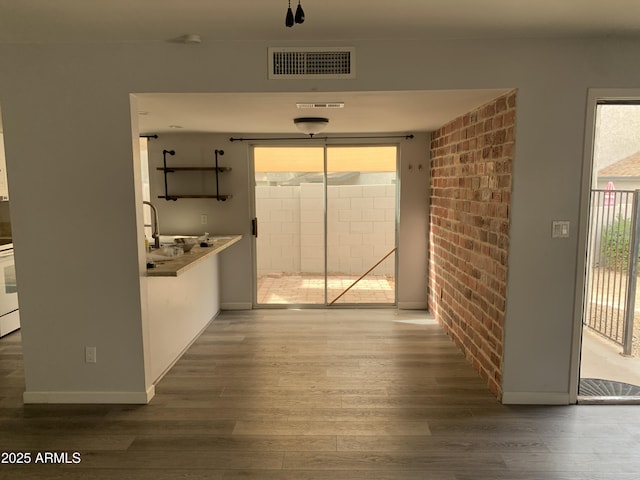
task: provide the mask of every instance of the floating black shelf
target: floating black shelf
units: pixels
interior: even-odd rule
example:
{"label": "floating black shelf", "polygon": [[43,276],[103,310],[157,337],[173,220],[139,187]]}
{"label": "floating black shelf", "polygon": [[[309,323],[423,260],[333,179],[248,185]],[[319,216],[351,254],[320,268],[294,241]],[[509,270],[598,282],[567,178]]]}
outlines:
{"label": "floating black shelf", "polygon": [[[179,167],[167,166],[166,155],[175,155],[175,150],[163,150],[163,167],[158,167],[157,170],[162,171],[164,175],[165,194],[157,196],[168,201],[170,200],[174,201],[180,198],[213,198],[219,201],[225,201],[233,197],[230,195],[223,195],[219,194],[219,173],[230,172],[232,167],[222,167],[218,166],[218,155],[223,155],[224,151],[215,149],[215,166],[207,167],[187,166]],[[167,174],[179,172],[215,172],[215,177],[216,195],[170,195],[168,192],[168,183]]]}
{"label": "floating black shelf", "polygon": [[168,196],[160,195],[157,197],[161,199],[172,200],[176,200],[182,198],[184,199],[189,198],[193,199],[196,198],[211,198],[216,199],[220,201],[225,201],[233,197],[230,195],[170,195]]}
{"label": "floating black shelf", "polygon": [[169,173],[180,171],[214,171],[216,170],[221,173],[230,171],[233,169],[230,167],[176,167],[168,166],[166,167],[157,167],[157,170],[162,171]]}

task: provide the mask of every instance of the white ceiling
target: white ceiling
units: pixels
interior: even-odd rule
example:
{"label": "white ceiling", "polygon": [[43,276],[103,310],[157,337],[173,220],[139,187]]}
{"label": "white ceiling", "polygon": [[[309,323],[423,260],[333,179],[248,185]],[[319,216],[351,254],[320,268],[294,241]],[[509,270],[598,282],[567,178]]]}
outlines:
{"label": "white ceiling", "polygon": [[[170,131],[209,132],[231,132],[239,134],[264,133],[290,134],[297,132],[292,120],[297,117],[319,116],[329,118],[329,124],[323,133],[386,133],[397,132],[408,133],[433,130],[459,115],[488,102],[505,91],[497,89],[482,90],[430,91],[314,93],[291,93],[199,94],[146,94],[138,95],[139,124],[141,133],[150,134]],[[304,103],[333,102],[344,102],[344,109],[298,109],[296,103],[300,102]],[[173,130],[170,125],[183,127]]]}
{"label": "white ceiling", "polygon": [[[391,38],[490,38],[640,35],[640,0],[538,0],[531,2],[514,0],[300,0],[307,16],[304,24],[285,28],[286,0],[0,0],[0,44],[98,42],[159,42],[172,41],[186,34],[199,34],[203,43],[228,40],[285,41],[304,42]],[[296,94],[174,95],[140,95],[138,109],[149,114],[138,116],[142,133],[157,133],[170,131],[169,125],[181,125],[184,131],[217,131],[247,133],[295,133],[292,121],[297,116],[326,116],[331,118],[327,133],[409,132],[431,130],[460,114],[482,104],[500,94],[500,90],[478,91],[408,92],[376,92]],[[325,111],[297,111],[295,102],[345,101],[345,109]],[[294,11],[298,0],[291,0]]]}
{"label": "white ceiling", "polygon": [[[162,41],[190,33],[199,33],[204,41],[236,39],[245,40],[312,40],[323,39],[342,40],[372,38],[453,38],[571,36],[618,35],[640,34],[640,3],[636,0],[429,0],[300,0],[307,16],[303,27],[286,28],[283,24],[288,0],[0,0],[0,43],[31,42],[77,42]],[[297,1],[293,0],[291,5],[295,9]]]}

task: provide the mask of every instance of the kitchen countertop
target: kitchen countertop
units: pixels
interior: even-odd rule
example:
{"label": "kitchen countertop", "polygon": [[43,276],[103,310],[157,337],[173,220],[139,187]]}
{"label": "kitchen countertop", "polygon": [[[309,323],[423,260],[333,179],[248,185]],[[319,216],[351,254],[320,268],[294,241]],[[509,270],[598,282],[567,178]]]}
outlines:
{"label": "kitchen countertop", "polygon": [[241,240],[242,235],[226,235],[224,236],[214,236],[210,237],[210,242],[213,246],[207,247],[194,246],[192,250],[177,257],[167,257],[167,260],[155,261],[155,268],[147,268],[147,276],[152,277],[177,277],[189,269],[205,260],[211,256],[219,253]]}

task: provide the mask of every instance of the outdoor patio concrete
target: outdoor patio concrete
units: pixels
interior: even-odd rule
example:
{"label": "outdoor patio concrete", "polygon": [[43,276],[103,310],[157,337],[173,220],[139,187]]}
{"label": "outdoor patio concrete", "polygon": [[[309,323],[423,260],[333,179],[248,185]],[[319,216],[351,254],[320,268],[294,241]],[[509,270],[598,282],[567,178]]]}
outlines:
{"label": "outdoor patio concrete", "polygon": [[596,378],[617,381],[640,386],[640,358],[634,357],[626,357],[621,354],[622,347],[585,328],[583,333],[581,366],[580,375],[581,378]]}
{"label": "outdoor patio concrete", "polygon": [[[324,282],[324,275],[304,273],[298,274],[272,274],[259,277],[257,281],[257,300],[259,304],[308,304],[323,305],[325,301]],[[393,277],[380,275],[369,275],[358,283],[343,296],[336,303],[371,304],[395,304],[395,289]],[[327,295],[329,302],[335,299],[357,280],[359,276],[342,274],[329,274],[328,279],[328,288]]]}

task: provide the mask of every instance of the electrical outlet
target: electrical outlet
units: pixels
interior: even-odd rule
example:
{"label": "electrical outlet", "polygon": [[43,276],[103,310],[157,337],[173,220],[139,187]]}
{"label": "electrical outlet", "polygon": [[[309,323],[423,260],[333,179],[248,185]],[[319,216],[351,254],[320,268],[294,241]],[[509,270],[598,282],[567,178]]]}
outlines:
{"label": "electrical outlet", "polygon": [[208,218],[207,214],[202,214],[200,215],[201,225],[206,225],[208,222]]}
{"label": "electrical outlet", "polygon": [[85,362],[88,363],[96,363],[97,361],[97,351],[96,347],[92,347],[86,346],[85,349]]}

